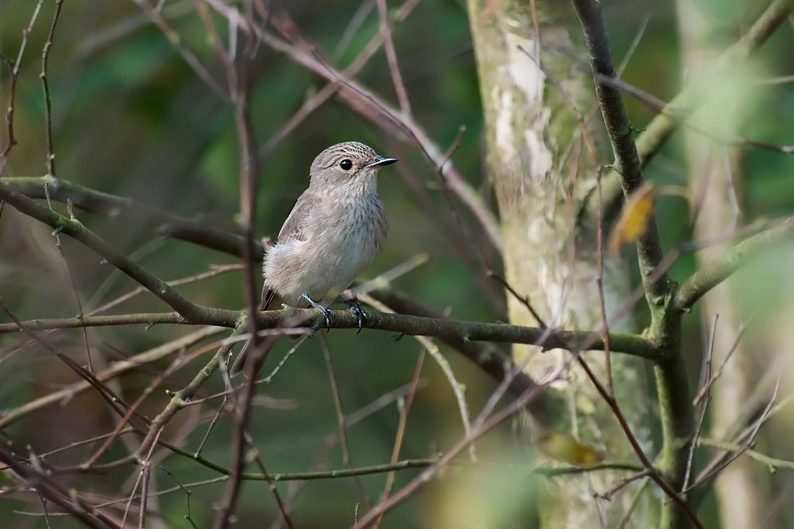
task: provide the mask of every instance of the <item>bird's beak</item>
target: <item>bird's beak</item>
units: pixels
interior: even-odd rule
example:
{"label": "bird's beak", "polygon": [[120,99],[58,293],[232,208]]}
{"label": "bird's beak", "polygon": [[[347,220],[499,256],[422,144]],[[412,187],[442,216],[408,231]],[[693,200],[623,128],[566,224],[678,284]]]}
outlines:
{"label": "bird's beak", "polygon": [[392,164],[398,161],[398,158],[393,158],[378,156],[375,160],[367,164],[365,167],[369,168],[376,167],[380,167]]}

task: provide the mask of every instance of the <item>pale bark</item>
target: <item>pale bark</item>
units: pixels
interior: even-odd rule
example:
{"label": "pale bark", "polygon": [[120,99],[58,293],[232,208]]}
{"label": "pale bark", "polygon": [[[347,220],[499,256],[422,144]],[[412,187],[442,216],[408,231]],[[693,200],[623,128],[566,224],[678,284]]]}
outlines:
{"label": "pale bark", "polygon": [[[598,271],[594,226],[576,226],[576,214],[585,196],[594,189],[596,172],[588,159],[581,132],[567,97],[583,114],[595,105],[592,80],[570,57],[581,54],[580,29],[568,4],[539,3],[540,45],[533,27],[529,3],[523,0],[484,2],[469,0],[469,9],[486,123],[487,168],[496,192],[502,225],[505,274],[508,283],[523,295],[528,295],[534,307],[549,325],[592,330],[603,328],[597,287]],[[541,506],[541,527],[617,527],[638,495],[641,481],[624,489],[609,502],[593,498],[593,493],[605,493],[627,475],[600,471],[577,479],[549,481]],[[608,407],[579,369],[572,369],[564,387],[572,414],[553,429],[565,430],[605,453],[610,460],[636,460]],[[652,453],[645,419],[649,409],[644,366],[635,359],[612,356],[617,400],[643,446]],[[604,290],[607,314],[614,314],[625,299],[628,275],[615,263],[605,263]],[[532,354],[528,369],[532,376],[541,377],[553,365],[571,360],[569,352],[557,350],[541,354],[535,347],[516,345],[513,352],[517,362]],[[649,527],[658,521],[657,501],[644,493],[627,527]],[[537,324],[525,306],[513,296],[507,296],[510,321],[517,324]],[[606,383],[603,353],[586,357],[602,381]],[[627,330],[633,327],[629,317],[612,324],[613,329]],[[599,144],[602,131],[591,128],[589,135]],[[540,425],[530,427],[536,434]],[[603,156],[600,163],[612,162]]]}
{"label": "pale bark", "polygon": [[[712,366],[714,370],[720,370],[720,377],[711,390],[710,412],[712,437],[720,439],[736,428],[736,420],[747,407],[758,375],[741,341],[737,344],[742,327],[742,320],[731,293],[732,280],[728,279],[704,296],[702,308],[703,332],[707,336],[714,330]],[[740,219],[741,170],[740,153],[693,131],[684,131],[691,195],[698,202],[692,206],[699,212],[694,231],[698,240],[717,240],[736,228]],[[724,469],[714,483],[721,526],[725,529],[755,529],[766,523],[771,497],[771,474],[749,458],[741,457]],[[685,72],[691,81],[698,82],[698,72],[707,71],[724,49],[724,45],[709,40],[718,22],[708,17],[709,10],[702,0],[678,0],[677,5]],[[741,117],[741,103],[733,102],[733,112],[721,106],[718,111],[706,109],[709,123],[733,132]],[[728,247],[728,243],[710,246],[697,254],[698,263],[703,266],[719,258]],[[725,83],[724,79],[714,83]]]}

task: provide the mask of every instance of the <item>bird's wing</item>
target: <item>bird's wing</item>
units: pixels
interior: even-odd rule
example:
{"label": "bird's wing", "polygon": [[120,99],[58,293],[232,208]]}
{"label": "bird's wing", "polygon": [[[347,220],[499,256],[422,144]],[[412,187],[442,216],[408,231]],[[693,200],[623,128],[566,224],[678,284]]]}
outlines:
{"label": "bird's wing", "polygon": [[276,292],[268,288],[266,284],[262,288],[260,307],[260,311],[269,310],[270,306],[276,297]]}
{"label": "bird's wing", "polygon": [[310,210],[318,198],[311,190],[307,189],[298,199],[294,207],[282,226],[278,236],[278,241],[284,241],[288,239],[295,239],[304,240],[304,224],[308,216]]}

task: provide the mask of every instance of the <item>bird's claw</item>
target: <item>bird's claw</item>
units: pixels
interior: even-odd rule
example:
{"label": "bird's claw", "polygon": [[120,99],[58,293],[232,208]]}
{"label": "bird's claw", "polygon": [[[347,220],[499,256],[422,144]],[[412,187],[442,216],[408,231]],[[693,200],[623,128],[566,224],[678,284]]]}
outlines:
{"label": "bird's claw", "polygon": [[330,317],[331,311],[313,300],[306,294],[302,294],[301,297],[308,302],[310,306],[320,311],[323,315],[325,319],[327,329],[330,330],[331,326]]}
{"label": "bird's claw", "polygon": [[321,307],[317,307],[321,312],[323,315],[325,319],[327,329],[330,331],[331,325],[330,319],[330,315],[331,313],[329,309],[319,306]]}
{"label": "bird's claw", "polygon": [[357,316],[358,329],[357,334],[360,333],[363,327],[363,322],[366,317],[360,304],[358,300],[355,298],[350,300],[344,301],[350,311]]}

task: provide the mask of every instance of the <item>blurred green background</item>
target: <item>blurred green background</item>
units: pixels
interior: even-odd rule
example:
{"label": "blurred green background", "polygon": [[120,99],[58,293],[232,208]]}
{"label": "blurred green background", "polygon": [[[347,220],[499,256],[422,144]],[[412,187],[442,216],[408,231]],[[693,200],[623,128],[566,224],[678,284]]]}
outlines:
{"label": "blurred green background", "polygon": [[[239,202],[238,148],[233,113],[195,74],[134,2],[65,1],[48,64],[57,177],[109,193],[127,197],[214,226],[236,231]],[[442,149],[453,142],[461,125],[467,129],[452,159],[465,178],[493,206],[482,164],[482,116],[467,17],[462,1],[425,0],[392,33],[415,118]],[[421,206],[397,166],[382,171],[379,186],[391,223],[388,243],[364,277],[373,277],[420,253],[429,255],[427,264],[396,280],[394,285],[426,304],[461,320],[504,321],[503,302],[493,302],[483,290],[481,274],[465,265],[436,221]],[[415,148],[388,137],[341,102],[333,99],[314,112],[261,160],[257,236],[274,236],[307,182],[312,157],[332,143],[358,139],[401,161],[423,183],[445,224],[457,228],[433,169]],[[250,430],[270,472],[310,470],[337,423],[319,340],[310,341],[262,391],[288,408],[258,406]],[[6,207],[0,219],[0,295],[19,318],[70,317],[76,314],[73,292],[50,230]],[[615,59],[623,60],[643,25],[647,24],[622,78],[662,99],[672,99],[688,75],[682,71],[675,9],[671,3],[615,1],[603,4]],[[410,381],[421,347],[412,339],[392,340],[386,333],[333,331],[328,335],[345,412],[349,413]],[[162,278],[169,280],[205,272],[211,265],[237,262],[234,258],[182,242],[158,238],[155,223],[138,212],[112,218],[77,211],[80,220]],[[2,177],[45,175],[45,123],[41,81],[41,53],[52,18],[54,3],[46,0],[27,40],[16,83],[14,125],[16,140]],[[337,1],[283,3],[301,31],[339,68],[346,66],[378,30],[375,2]],[[263,45],[251,67],[256,79],[252,100],[256,140],[261,147],[324,82]],[[420,388],[409,418],[402,458],[430,457],[463,434],[458,409],[448,383],[433,360],[426,357]],[[28,417],[2,433],[20,447],[29,442],[37,453],[111,430],[113,422],[101,402],[82,397]],[[74,376],[36,347],[12,354],[24,340],[15,336],[1,336],[0,409],[10,409],[72,381]],[[788,215],[794,210],[794,157],[775,152],[747,151],[742,222]],[[794,144],[794,91],[790,83],[762,84],[743,100],[742,136],[775,144]],[[299,527],[335,527],[351,524],[361,495],[355,479],[308,482],[293,507]],[[64,250],[86,308],[94,308],[135,286],[78,243],[64,237]],[[381,464],[389,459],[399,412],[392,403],[349,430],[350,451],[354,465]],[[186,328],[159,326],[150,329],[132,328],[90,329],[90,343],[110,361],[128,357],[188,332]],[[10,68],[37,3],[31,0],[0,0],[0,98],[4,109],[10,95]],[[217,80],[223,77],[202,23],[189,0],[162,2],[166,17]],[[450,490],[432,483],[429,494],[416,496],[385,519],[383,527],[430,527],[449,519],[438,506]],[[762,305],[773,314],[792,295],[791,269],[774,265],[741,292],[749,306]],[[194,302],[233,309],[243,306],[242,274],[233,272],[179,289]],[[710,13],[716,20],[713,39],[730,44],[760,11],[761,3],[714,1]],[[791,26],[781,28],[758,55],[759,77],[794,73]],[[678,195],[664,194],[657,205],[658,223],[667,249],[687,238],[688,204]],[[681,135],[677,134],[646,172],[647,179],[662,185],[687,186]],[[246,484],[237,527],[268,527],[276,507],[265,483]],[[496,384],[456,353],[442,349],[466,388],[471,410],[478,411]],[[171,456],[154,473],[159,489],[216,476],[188,459]],[[85,487],[110,498],[131,489],[133,468],[101,476],[75,475],[62,478],[67,485]],[[356,79],[397,105],[384,53],[380,50]],[[8,527],[44,527],[42,519],[17,513],[40,510],[33,495],[28,502],[0,498],[0,512]],[[192,489],[191,512],[200,527],[207,526],[224,483]],[[205,450],[205,457],[227,466],[233,425],[227,415],[219,421]],[[159,512],[167,527],[185,527],[186,494],[176,491],[159,499]],[[216,399],[192,420],[180,415],[177,423],[192,429],[184,444],[191,450],[198,445],[218,404]],[[122,393],[133,401],[159,370],[157,364],[120,378]],[[84,350],[82,332],[68,330],[51,339],[77,356]],[[167,379],[165,389],[181,388],[202,364],[203,357]],[[625,99],[633,122],[640,130],[654,113],[630,98]],[[685,339],[699,352],[703,338],[698,316],[688,318]],[[123,312],[163,309],[159,302],[143,296],[123,306]],[[75,464],[91,451],[81,447],[52,458],[53,464]],[[694,271],[694,259],[687,254],[673,267],[672,276],[682,279]],[[145,404],[147,414],[156,414],[166,401],[161,387]],[[482,441],[499,447],[511,434],[507,424]],[[360,478],[375,500],[384,478],[380,475]],[[503,472],[503,482],[527,484],[526,474]],[[343,467],[338,445],[327,459],[329,468]],[[475,231],[465,246],[485,249],[484,237]],[[215,376],[201,393],[204,397],[224,388]],[[417,471],[397,474],[397,486],[406,483]],[[290,344],[282,343],[270,361],[280,358]],[[3,126],[0,139],[4,147],[8,138]],[[111,456],[124,454],[120,443]],[[224,37],[227,28],[214,18]]]}

